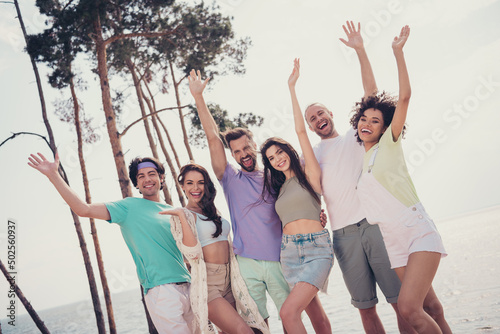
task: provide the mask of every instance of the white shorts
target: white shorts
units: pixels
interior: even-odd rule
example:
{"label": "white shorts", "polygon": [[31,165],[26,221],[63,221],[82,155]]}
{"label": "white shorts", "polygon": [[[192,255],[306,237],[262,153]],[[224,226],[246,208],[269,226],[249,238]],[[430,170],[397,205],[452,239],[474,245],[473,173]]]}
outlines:
{"label": "white shorts", "polygon": [[441,253],[442,258],[447,255],[443,245],[441,237],[433,221],[426,212],[421,203],[417,204],[403,210],[397,220],[390,223],[380,223],[379,225],[387,250],[391,264],[391,268],[403,267],[407,265],[409,255],[415,252],[420,252],[424,251]]}
{"label": "white shorts", "polygon": [[168,334],[172,333],[185,334],[190,334],[194,332],[193,323],[194,315],[191,309],[190,302],[190,283],[170,283],[157,286],[149,290],[145,296],[146,305],[151,318],[159,334]]}

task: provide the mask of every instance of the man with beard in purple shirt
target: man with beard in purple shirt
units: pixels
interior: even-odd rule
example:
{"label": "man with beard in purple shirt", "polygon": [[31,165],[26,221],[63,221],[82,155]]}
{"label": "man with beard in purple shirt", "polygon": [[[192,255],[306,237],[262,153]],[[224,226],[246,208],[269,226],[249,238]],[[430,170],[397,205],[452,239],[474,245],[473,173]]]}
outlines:
{"label": "man with beard in purple shirt", "polygon": [[275,210],[274,200],[270,198],[260,202],[263,186],[263,171],[257,162],[257,146],[250,131],[242,128],[237,128],[226,131],[223,135],[234,159],[240,165],[241,169],[231,164],[227,160],[223,143],[219,135],[218,127],[208,109],[203,97],[203,91],[209,79],[202,81],[200,72],[192,70],[188,78],[190,90],[195,100],[199,117],[207,138],[213,171],[223,187],[230,213],[234,238],[233,245],[240,269],[250,294],[255,301],[263,318],[268,322],[269,315],[266,305],[267,300],[266,291],[268,292],[279,311],[289,292],[289,287],[281,271],[280,258],[282,232],[281,227],[281,222]]}

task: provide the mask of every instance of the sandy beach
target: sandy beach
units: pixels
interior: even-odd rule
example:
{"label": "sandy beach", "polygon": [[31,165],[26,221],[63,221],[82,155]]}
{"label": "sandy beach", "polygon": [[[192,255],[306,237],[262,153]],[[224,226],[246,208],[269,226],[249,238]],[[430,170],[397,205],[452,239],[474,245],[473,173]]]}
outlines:
{"label": "sandy beach", "polygon": [[[434,287],[444,306],[446,317],[454,333],[500,333],[500,284],[498,280],[500,276],[500,206],[497,206],[436,222],[449,255],[442,261],[434,282]],[[328,295],[319,295],[332,323],[333,333],[363,333],[362,325],[357,310],[350,305],[350,298],[344,284],[338,266],[334,266],[330,279]],[[97,332],[90,302],[87,301],[38,312],[52,333],[69,333],[88,334]],[[114,295],[113,300],[118,333],[147,333],[139,290],[133,290]],[[377,307],[387,333],[398,333],[393,309],[379,292],[379,303]],[[1,320],[3,333],[34,333],[38,331],[28,315],[18,316],[16,328],[9,326],[6,319]],[[269,303],[271,318],[271,333],[281,333],[281,324],[277,319],[277,313]],[[314,333],[307,317],[304,317],[308,333]]]}

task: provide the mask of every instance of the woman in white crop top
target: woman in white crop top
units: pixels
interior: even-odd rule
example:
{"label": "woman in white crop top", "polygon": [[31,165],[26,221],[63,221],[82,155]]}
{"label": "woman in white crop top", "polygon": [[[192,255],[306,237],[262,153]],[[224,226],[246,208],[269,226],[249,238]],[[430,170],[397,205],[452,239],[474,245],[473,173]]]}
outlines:
{"label": "woman in white crop top", "polygon": [[364,98],[356,104],[351,123],[357,131],[358,141],[363,142],[366,152],[364,160],[363,172],[358,183],[357,192],[367,219],[370,223],[379,225],[391,263],[402,283],[398,300],[398,308],[401,314],[418,333],[452,333],[445,319],[442,306],[432,287],[432,283],[441,259],[446,253],[440,236],[434,223],[425,211],[418,197],[405,163],[401,142],[405,127],[405,123],[411,92],[410,82],[403,51],[403,47],[408,39],[411,30],[406,26],[401,29],[400,35],[395,37],[392,46],[398,69],[399,85],[399,99],[393,97],[384,92]]}
{"label": "woman in white crop top", "polygon": [[303,154],[305,163],[302,167],[297,153],[289,143],[280,138],[272,137],[265,141],[261,148],[261,153],[264,166],[264,188],[261,199],[266,201],[265,194],[270,193],[276,201],[275,208],[282,221],[283,227],[283,232],[280,258],[283,274],[291,289],[290,293],[281,308],[280,315],[287,333],[307,333],[300,317],[304,309],[310,318],[316,333],[331,333],[331,326],[328,318],[317,295],[318,291],[326,292],[330,271],[333,264],[333,252],[329,233],[320,222],[321,190],[320,178],[321,171],[308,138],[305,125],[295,92],[295,85],[299,76],[300,60],[295,59],[294,68],[288,82],[292,100],[295,128]]}
{"label": "woman in white crop top", "polygon": [[229,222],[220,216],[214,204],[216,189],[205,168],[196,164],[188,164],[181,168],[178,179],[188,200],[186,207],[166,211],[161,213],[172,215],[171,223],[172,233],[176,240],[182,240],[182,233],[191,233],[198,239],[198,244],[192,248],[188,248],[177,242],[179,247],[191,265],[192,284],[191,289],[191,302],[198,326],[203,333],[215,332],[208,323],[208,319],[225,333],[253,333],[251,327],[257,328],[264,333],[269,333],[268,328],[260,314],[255,303],[248,293],[246,286],[240,275],[229,236],[230,226]]}

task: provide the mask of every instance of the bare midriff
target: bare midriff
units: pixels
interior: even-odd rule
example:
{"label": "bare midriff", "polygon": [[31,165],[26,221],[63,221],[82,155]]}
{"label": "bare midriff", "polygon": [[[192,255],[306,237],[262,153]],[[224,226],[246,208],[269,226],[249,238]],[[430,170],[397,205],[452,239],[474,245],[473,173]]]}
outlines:
{"label": "bare midriff", "polygon": [[229,242],[224,240],[220,241],[207,245],[202,248],[205,263],[223,264],[227,264],[229,261]]}
{"label": "bare midriff", "polygon": [[294,221],[293,221],[286,224],[283,230],[283,234],[291,235],[300,234],[305,234],[319,232],[324,229],[320,222],[321,221],[306,219],[299,219]]}

